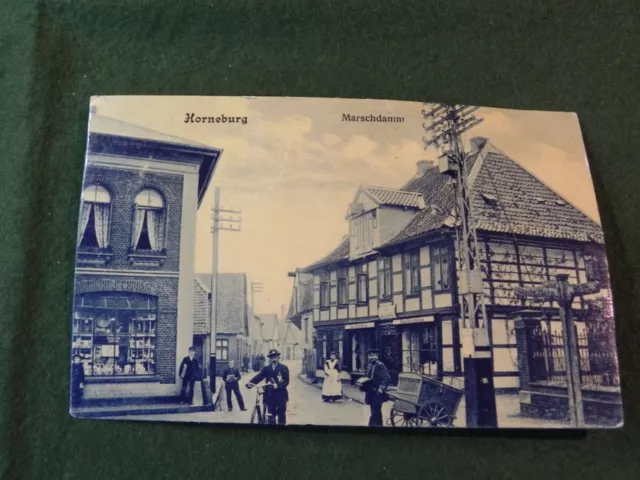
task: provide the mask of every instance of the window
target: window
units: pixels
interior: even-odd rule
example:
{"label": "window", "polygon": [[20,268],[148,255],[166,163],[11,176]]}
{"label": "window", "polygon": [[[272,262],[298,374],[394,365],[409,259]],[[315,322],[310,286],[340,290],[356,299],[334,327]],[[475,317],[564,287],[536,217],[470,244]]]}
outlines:
{"label": "window", "polygon": [[108,247],[111,198],[109,193],[104,187],[97,185],[91,185],[84,189],[81,196],[81,205],[80,220],[76,246],[85,247],[104,248]]}
{"label": "window", "polygon": [[442,246],[435,246],[431,248],[432,263],[434,286],[434,290],[437,291],[449,290],[451,287],[451,269],[449,249],[445,246],[441,245]]}
{"label": "window", "polygon": [[381,258],[378,263],[379,292],[380,299],[387,299],[391,298],[392,294],[392,264],[390,256],[385,258]]}
{"label": "window", "polygon": [[329,277],[327,273],[320,274],[320,308],[329,308]]}
{"label": "window", "polygon": [[132,238],[132,247],[136,250],[142,250],[159,251],[164,249],[165,213],[165,203],[163,198],[157,191],[150,189],[145,189],[138,194],[135,198]]}
{"label": "window", "polygon": [[305,344],[307,344],[309,340],[308,330],[309,324],[309,320],[310,319],[306,318],[304,319],[303,320],[303,324],[304,340]]}
{"label": "window", "polygon": [[411,372],[434,376],[438,375],[438,349],[437,330],[435,322],[423,326],[406,329],[402,332],[403,367],[403,371],[407,372]]}
{"label": "window", "polygon": [[157,324],[157,297],[138,294],[114,292],[101,292],[81,295],[76,298],[74,309],[72,347],[72,354],[80,356],[86,375],[100,377],[134,375],[153,375],[155,371],[155,352]]}
{"label": "window", "polygon": [[419,251],[417,249],[404,254],[404,271],[405,295],[418,295],[420,290]]}
{"label": "window", "polygon": [[357,303],[362,304],[368,302],[368,275],[366,269],[366,265],[360,265],[356,267],[357,277],[356,276]]}
{"label": "window", "polygon": [[337,285],[338,305],[342,306],[347,305],[348,301],[348,271],[345,267],[344,269],[339,269],[337,273],[338,276],[337,281]]}
{"label": "window", "polygon": [[216,342],[216,358],[219,360],[229,360],[229,339],[217,339]]}

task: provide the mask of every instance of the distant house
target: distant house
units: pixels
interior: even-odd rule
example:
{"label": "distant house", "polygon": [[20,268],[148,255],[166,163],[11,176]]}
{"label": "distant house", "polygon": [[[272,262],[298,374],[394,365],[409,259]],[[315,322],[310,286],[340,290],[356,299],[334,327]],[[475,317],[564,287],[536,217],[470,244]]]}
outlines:
{"label": "distant house", "polygon": [[282,353],[282,359],[286,360],[299,359],[301,352],[299,344],[299,339],[301,335],[300,329],[287,319],[280,319],[277,314],[260,314],[259,317],[262,321],[262,325],[263,345],[265,349],[265,354],[271,349],[276,349]]}
{"label": "distant house", "polygon": [[[230,360],[240,362],[245,354],[250,354],[249,329],[250,331],[249,319],[254,317],[247,300],[247,282],[245,273],[220,273],[218,279],[216,353],[218,373],[225,368]],[[194,285],[194,335],[193,342],[199,357],[205,359],[205,365],[210,354],[210,344],[209,337],[210,333],[211,281],[211,274],[198,273]]]}
{"label": "distant house", "polygon": [[293,290],[286,319],[287,318],[301,332],[298,338],[299,348],[302,351],[313,349],[313,337],[314,333],[313,324],[313,275],[307,273],[303,273],[298,270],[288,275],[294,278]]}

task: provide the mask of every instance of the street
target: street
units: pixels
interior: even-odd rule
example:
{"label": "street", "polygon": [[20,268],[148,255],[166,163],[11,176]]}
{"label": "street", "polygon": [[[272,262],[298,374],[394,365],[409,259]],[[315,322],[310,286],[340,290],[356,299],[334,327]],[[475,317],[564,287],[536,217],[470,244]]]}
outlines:
{"label": "street", "polygon": [[[301,361],[285,361],[290,370],[290,383],[288,388],[290,400],[287,405],[287,423],[293,425],[331,425],[354,426],[367,426],[369,417],[369,407],[346,398],[334,403],[326,403],[322,401],[321,390],[314,386],[302,382],[298,377],[301,367]],[[249,423],[252,409],[256,401],[256,389],[248,390],[243,386],[254,376],[255,372],[243,373],[240,384],[247,411],[241,411],[238,406],[234,395],[233,397],[233,411],[200,412],[196,413],[157,415],[134,415],[123,417],[112,417],[116,419],[154,421],[223,423]],[[383,411],[387,419],[390,403]]]}

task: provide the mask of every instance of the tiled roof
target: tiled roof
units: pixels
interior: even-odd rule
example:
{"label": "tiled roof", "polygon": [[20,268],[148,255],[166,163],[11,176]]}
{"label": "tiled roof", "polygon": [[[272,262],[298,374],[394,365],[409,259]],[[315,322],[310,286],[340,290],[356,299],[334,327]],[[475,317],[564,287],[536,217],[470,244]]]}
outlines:
{"label": "tiled roof", "polygon": [[363,186],[362,189],[377,201],[381,205],[389,205],[419,208],[423,205],[421,201],[421,194],[412,191],[408,191],[389,189],[381,187],[369,186]]}
{"label": "tiled roof", "polygon": [[320,267],[324,265],[333,263],[341,260],[349,258],[350,248],[350,243],[349,238],[347,235],[336,248],[331,252],[320,260],[302,269],[303,272],[307,272],[316,268]]}
{"label": "tiled roof", "polygon": [[[473,182],[472,190],[474,215],[477,220],[476,226],[479,230],[520,235],[603,243],[604,239],[601,227],[514,161],[486,143],[485,150],[474,154],[470,159],[468,172],[473,171],[476,162],[483,153],[482,163]],[[402,188],[423,193],[427,208],[418,213],[402,231],[384,246],[394,245],[437,229],[452,226],[450,214],[455,204],[455,190],[452,182],[436,168],[431,168],[423,176],[411,180]]]}
{"label": "tiled roof", "polygon": [[[222,273],[218,275],[217,328],[217,333],[226,334],[237,334],[245,331],[245,317],[248,312],[246,284],[246,276],[242,273]],[[194,334],[207,334],[209,330],[208,305],[208,295],[210,291],[211,274],[196,274],[196,279],[194,287]]]}

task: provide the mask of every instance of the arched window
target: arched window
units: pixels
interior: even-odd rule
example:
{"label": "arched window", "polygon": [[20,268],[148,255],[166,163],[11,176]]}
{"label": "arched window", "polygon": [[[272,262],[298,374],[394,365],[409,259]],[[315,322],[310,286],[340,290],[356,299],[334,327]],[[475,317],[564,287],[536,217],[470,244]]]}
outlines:
{"label": "arched window", "polygon": [[109,231],[111,199],[109,192],[103,187],[99,185],[90,185],[83,190],[81,197],[82,202],[81,205],[80,220],[77,241],[77,246],[105,248],[109,245]]}
{"label": "arched window", "polygon": [[135,197],[132,237],[132,247],[137,250],[144,250],[159,251],[164,249],[164,244],[166,212],[164,199],[160,193],[152,189],[144,189]]}

